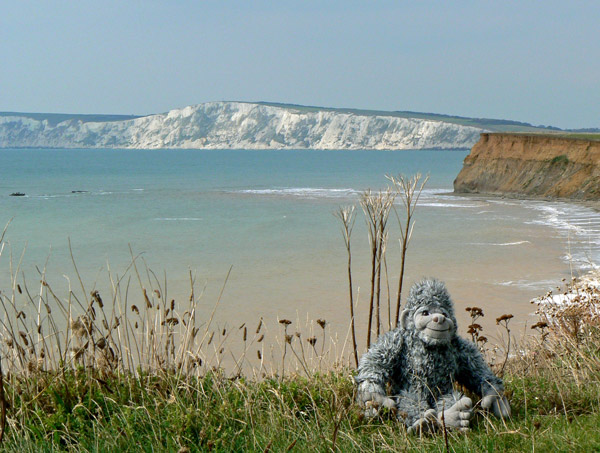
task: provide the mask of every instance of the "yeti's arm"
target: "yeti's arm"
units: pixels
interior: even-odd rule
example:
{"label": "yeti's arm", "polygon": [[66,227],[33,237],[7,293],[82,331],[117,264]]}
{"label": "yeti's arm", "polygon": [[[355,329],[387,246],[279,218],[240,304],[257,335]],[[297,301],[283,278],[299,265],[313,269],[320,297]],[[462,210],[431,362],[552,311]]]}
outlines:
{"label": "yeti's arm", "polygon": [[390,380],[397,366],[399,359],[403,342],[402,329],[395,329],[380,336],[375,344],[361,357],[358,369],[358,373],[355,379],[358,385],[358,401],[364,404],[371,401],[380,405],[389,406],[394,405],[394,401],[387,397],[385,386]]}
{"label": "yeti's arm", "polygon": [[485,409],[492,411],[498,417],[505,418],[510,417],[510,407],[504,393],[504,386],[502,380],[496,376],[485,362],[482,355],[474,343],[457,336],[457,354],[459,369],[456,378],[457,382],[476,394],[482,397],[481,405]]}

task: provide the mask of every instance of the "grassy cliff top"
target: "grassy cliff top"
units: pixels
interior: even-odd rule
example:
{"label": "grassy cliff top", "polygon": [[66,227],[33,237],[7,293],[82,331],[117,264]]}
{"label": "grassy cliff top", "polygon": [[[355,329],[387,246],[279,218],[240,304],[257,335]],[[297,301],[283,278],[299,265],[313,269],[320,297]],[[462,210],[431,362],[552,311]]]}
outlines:
{"label": "grassy cliff top", "polygon": [[544,137],[579,140],[600,141],[600,132],[589,132],[567,131],[543,131],[522,132],[514,131],[515,132],[501,131],[490,132],[494,135],[517,135],[521,136]]}
{"label": "grassy cliff top", "polygon": [[[366,116],[380,116],[438,121],[478,128],[493,132],[548,133],[581,134],[585,136],[589,133],[593,135],[600,135],[600,130],[590,129],[592,130],[563,131],[557,128],[542,126],[535,126],[529,123],[502,119],[476,118],[434,113],[407,111],[393,111],[313,106],[272,102],[243,102],[250,104],[254,104],[294,110],[301,113],[318,112],[333,112]],[[53,126],[63,121],[70,120],[79,120],[83,122],[107,122],[128,120],[138,118],[146,115],[83,114],[45,113],[0,112],[0,116],[19,116],[41,121],[46,120]]]}

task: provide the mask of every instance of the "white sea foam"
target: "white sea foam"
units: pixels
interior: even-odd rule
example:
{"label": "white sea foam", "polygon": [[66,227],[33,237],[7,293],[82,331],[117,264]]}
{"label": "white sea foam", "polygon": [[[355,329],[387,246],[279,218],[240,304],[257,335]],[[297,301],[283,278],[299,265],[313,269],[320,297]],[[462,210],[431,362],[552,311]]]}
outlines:
{"label": "white sea foam", "polygon": [[514,281],[505,281],[496,283],[497,285],[502,286],[516,286],[521,288],[538,290],[542,290],[546,291],[553,288],[556,284],[556,280],[529,281],[527,280],[516,280]]}
{"label": "white sea foam", "polygon": [[531,209],[538,214],[536,219],[525,222],[527,224],[548,226],[556,230],[564,242],[567,253],[562,260],[572,263],[577,267],[584,269],[589,268],[591,264],[600,260],[600,218],[600,214],[592,209],[584,206],[559,202],[552,203],[531,201],[524,204],[524,206]]}
{"label": "white sea foam", "polygon": [[343,188],[339,189],[331,188],[316,188],[302,187],[300,188],[280,188],[258,189],[246,189],[233,192],[234,193],[253,195],[280,196],[288,196],[306,198],[346,198],[358,196],[359,191],[349,188]]}
{"label": "white sea foam", "polygon": [[525,240],[522,241],[520,241],[501,243],[470,243],[470,245],[493,246],[513,246],[525,244],[529,244],[532,242]]}
{"label": "white sea foam", "polygon": [[174,217],[172,218],[166,217],[162,218],[155,218],[152,220],[157,221],[198,221],[202,220],[202,218],[190,217]]}

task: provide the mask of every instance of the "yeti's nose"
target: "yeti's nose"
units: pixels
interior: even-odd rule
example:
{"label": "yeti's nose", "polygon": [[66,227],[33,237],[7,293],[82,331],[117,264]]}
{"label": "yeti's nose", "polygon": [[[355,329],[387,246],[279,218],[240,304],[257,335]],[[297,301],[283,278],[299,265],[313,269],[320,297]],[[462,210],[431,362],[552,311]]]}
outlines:
{"label": "yeti's nose", "polygon": [[440,324],[444,322],[445,320],[445,316],[441,314],[438,314],[434,316],[432,320],[436,323],[440,323]]}

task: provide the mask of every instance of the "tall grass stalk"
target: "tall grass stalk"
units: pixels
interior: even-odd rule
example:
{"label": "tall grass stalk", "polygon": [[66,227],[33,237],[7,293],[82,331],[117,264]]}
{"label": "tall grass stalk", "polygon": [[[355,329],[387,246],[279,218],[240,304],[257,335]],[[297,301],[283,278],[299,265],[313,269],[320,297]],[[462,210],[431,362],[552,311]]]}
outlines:
{"label": "tall grass stalk", "polygon": [[394,209],[400,228],[401,268],[400,268],[395,317],[395,326],[398,326],[401,303],[401,297],[405,270],[406,254],[412,235],[414,227],[414,221],[413,217],[420,197],[423,189],[429,179],[429,175],[425,176],[421,181],[422,175],[418,173],[411,177],[407,177],[403,175],[394,176],[386,174],[386,178],[390,180],[394,186],[404,206],[405,220],[403,225],[396,208]]}
{"label": "tall grass stalk", "polygon": [[352,341],[352,350],[355,363],[355,366],[358,366],[358,353],[355,324],[355,316],[353,290],[352,275],[352,263],[351,240],[351,236],[356,218],[355,207],[353,206],[340,207],[335,214],[340,220],[342,223],[342,233],[348,259],[347,264],[347,269],[349,296],[349,305],[350,321]]}
{"label": "tall grass stalk", "polygon": [[373,314],[375,314],[376,330],[376,335],[379,336],[381,325],[381,310],[380,306],[381,286],[381,266],[387,239],[387,223],[390,211],[393,205],[396,194],[388,188],[386,190],[374,193],[369,190],[363,192],[360,198],[360,204],[365,215],[365,220],[367,225],[371,256],[371,271],[367,334],[367,348],[370,347],[371,341]]}

